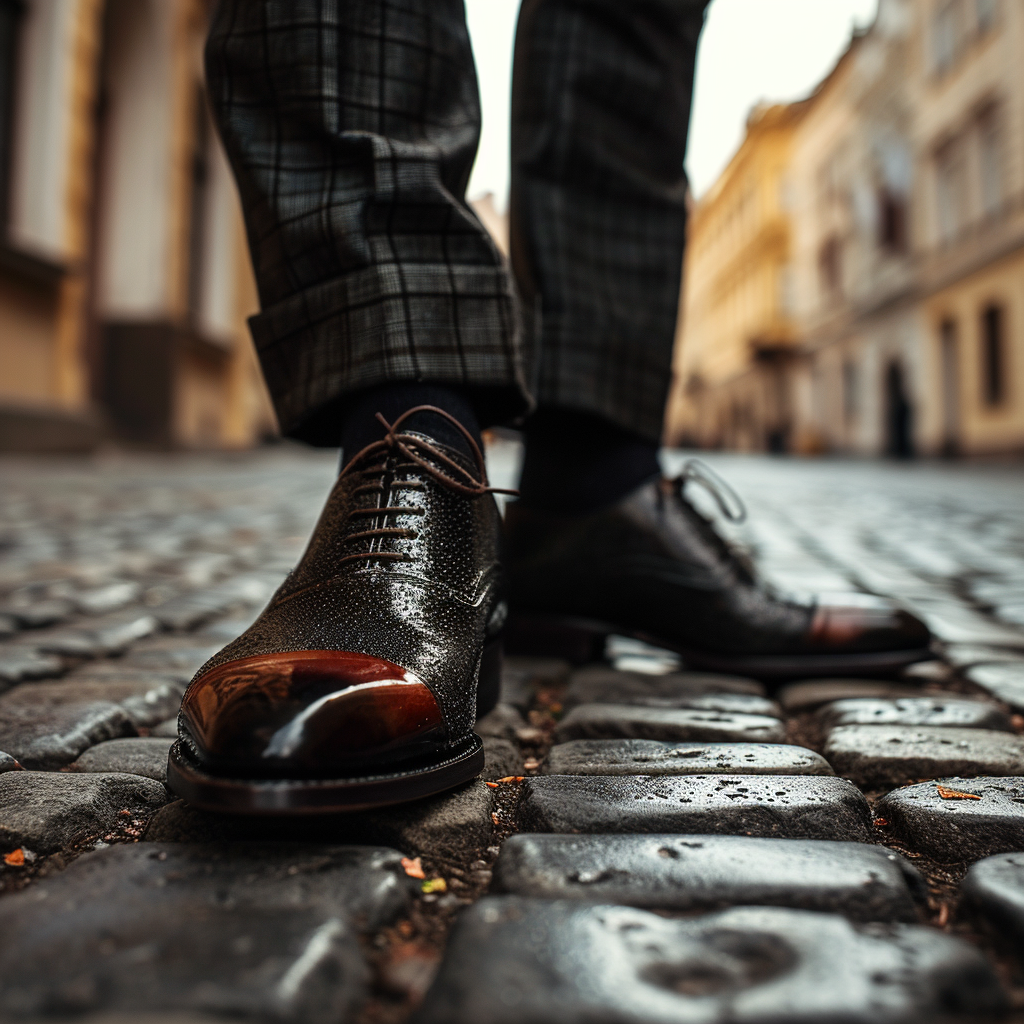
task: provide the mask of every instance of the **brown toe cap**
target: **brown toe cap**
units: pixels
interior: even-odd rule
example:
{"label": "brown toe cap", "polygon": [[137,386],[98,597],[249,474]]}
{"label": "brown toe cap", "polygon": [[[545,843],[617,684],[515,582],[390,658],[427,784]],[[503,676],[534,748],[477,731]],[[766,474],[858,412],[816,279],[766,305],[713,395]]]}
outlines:
{"label": "brown toe cap", "polygon": [[388,661],[359,653],[320,650],[282,653],[240,659],[218,666],[193,681],[185,694],[179,718],[179,733],[187,750],[207,771],[259,777],[310,778],[363,774],[425,756],[449,739],[438,703],[429,688],[416,675]]}
{"label": "brown toe cap", "polygon": [[907,651],[927,648],[931,641],[930,631],[920,619],[889,601],[869,595],[858,596],[856,601],[830,603],[822,600],[815,610],[808,634],[809,643],[818,649],[838,652],[862,652]]}

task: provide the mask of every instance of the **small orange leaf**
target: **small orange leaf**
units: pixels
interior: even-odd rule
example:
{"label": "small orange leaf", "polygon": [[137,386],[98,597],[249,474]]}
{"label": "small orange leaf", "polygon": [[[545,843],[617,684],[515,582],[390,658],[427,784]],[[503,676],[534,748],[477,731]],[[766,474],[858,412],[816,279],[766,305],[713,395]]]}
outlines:
{"label": "small orange leaf", "polygon": [[499,783],[495,782],[488,781],[485,783],[487,787],[492,788],[498,788],[498,784]]}
{"label": "small orange leaf", "polygon": [[500,826],[500,817],[496,812],[492,812],[491,815],[492,821],[495,826]]}
{"label": "small orange leaf", "polygon": [[521,782],[526,777],[522,776],[508,776],[502,778],[498,780],[498,783],[504,783]]}
{"label": "small orange leaf", "polygon": [[961,799],[980,800],[982,796],[957,790],[936,783],[936,788],[939,796],[943,799]]}
{"label": "small orange leaf", "polygon": [[4,855],[4,862],[9,866],[23,866],[25,862],[25,856],[23,848],[19,848]]}
{"label": "small orange leaf", "polygon": [[412,859],[403,857],[401,861],[401,866],[409,877],[422,880],[426,878],[421,862],[421,858],[417,857]]}
{"label": "small orange leaf", "polygon": [[873,823],[875,827],[886,827],[889,823],[887,819],[881,818],[876,818]]}

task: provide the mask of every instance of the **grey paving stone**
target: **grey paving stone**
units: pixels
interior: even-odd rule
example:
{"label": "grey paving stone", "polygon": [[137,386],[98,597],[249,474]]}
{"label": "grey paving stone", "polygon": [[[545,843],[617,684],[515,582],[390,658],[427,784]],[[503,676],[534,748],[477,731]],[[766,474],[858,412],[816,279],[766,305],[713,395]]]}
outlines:
{"label": "grey paving stone", "polygon": [[53,682],[41,682],[20,686],[0,696],[0,746],[30,768],[53,769],[72,762],[87,748],[101,742],[134,733],[139,728],[157,724],[177,711],[185,687],[162,676],[142,675],[127,679],[98,679],[77,678]]}
{"label": "grey paving stone", "polygon": [[178,734],[178,729],[177,716],[165,720],[152,727],[149,732],[150,736],[164,738],[177,738]]}
{"label": "grey paving stone", "polygon": [[728,743],[674,743],[651,740],[575,740],[556,745],[551,750],[543,768],[546,775],[676,775],[713,774],[833,775],[832,768],[822,756],[804,747],[780,744]]}
{"label": "grey paving stone", "polygon": [[493,792],[485,782],[478,779],[461,787],[430,798],[371,811],[351,814],[281,818],[230,816],[205,813],[179,800],[168,804],[154,815],[145,833],[145,840],[156,842],[207,842],[279,839],[313,842],[355,842],[381,844],[396,848],[410,856],[423,856],[439,867],[451,866],[461,869],[494,842],[495,823],[491,816],[494,806]]}
{"label": "grey paving stone", "polygon": [[523,774],[523,759],[518,746],[506,739],[494,737],[484,737],[483,741],[485,757],[485,767],[479,778],[488,781]]}
{"label": "grey paving stone", "polygon": [[918,921],[917,907],[927,896],[927,883],[905,859],[883,847],[858,843],[732,836],[626,835],[578,836],[518,834],[505,841],[494,869],[494,890],[523,896],[584,900],[676,911],[713,910],[731,906],[779,906],[838,913],[862,921]]}
{"label": "grey paving stone", "polygon": [[872,832],[867,801],[857,788],[845,780],[832,777],[762,776],[734,776],[720,775],[663,777],[551,776],[527,778],[523,783],[518,812],[520,831],[571,833],[635,833],[670,832],[710,834],[741,834],[770,837],[871,841]]}
{"label": "grey paving stone", "polygon": [[672,708],[664,708],[610,704],[584,704],[574,708],[559,722],[554,738],[556,743],[585,738],[628,738],[676,741],[719,741],[780,743],[785,740],[785,727],[778,719],[767,716]]}
{"label": "grey paving stone", "polygon": [[569,663],[560,659],[511,656],[504,659],[501,677],[501,703],[513,706],[525,713],[533,703],[537,690],[546,687],[557,687],[563,685],[568,678],[571,670]]}
{"label": "grey paving stone", "polygon": [[785,713],[793,714],[807,712],[836,701],[854,698],[868,698],[891,699],[920,696],[920,686],[872,680],[819,680],[790,684],[782,688],[776,696]]}
{"label": "grey paving stone", "polygon": [[978,700],[932,697],[915,697],[911,698],[879,699],[863,698],[840,700],[821,708],[817,713],[817,719],[825,731],[840,726],[863,725],[889,725],[974,728],[1012,732],[1013,728],[1008,715],[995,705]]}
{"label": "grey paving stone", "polygon": [[11,645],[0,649],[0,684],[13,684],[25,681],[49,678],[61,675],[64,670],[63,662],[59,657],[49,654],[43,654],[34,648]]}
{"label": "grey paving stone", "polygon": [[494,709],[482,718],[478,720],[474,727],[474,731],[483,738],[492,737],[514,741],[519,730],[527,727],[527,722],[518,709],[511,704],[499,703]]}
{"label": "grey paving stone", "polygon": [[68,657],[100,658],[124,653],[133,643],[150,635],[158,629],[157,619],[147,613],[122,616],[104,622],[88,621],[84,624],[70,625],[33,636],[33,643],[41,652]]}
{"label": "grey paving stone", "polygon": [[945,776],[1011,776],[1024,774],[1024,739],[1013,734],[991,730],[962,728],[867,725],[835,727],[830,733],[823,753],[836,772],[862,786],[875,787],[903,784],[915,780]]}
{"label": "grey paving stone", "polygon": [[1024,853],[1004,853],[983,859],[970,867],[961,885],[961,901],[958,908],[958,914],[973,920],[992,935],[1001,947],[1011,953],[1019,967],[1024,961]]}
{"label": "grey paving stone", "polygon": [[964,674],[965,678],[974,683],[999,700],[1007,704],[1016,712],[1024,712],[1024,662],[1014,663],[976,665],[966,670]]}
{"label": "grey paving stone", "polygon": [[143,737],[130,737],[103,742],[86,750],[75,762],[68,766],[67,771],[111,773],[123,773],[142,776],[162,783],[166,783],[168,752],[174,740],[170,738]]}
{"label": "grey paving stone", "polygon": [[22,628],[35,629],[54,625],[67,619],[75,610],[72,601],[62,598],[43,598],[38,600],[14,601],[3,607],[3,613],[13,616]]}
{"label": "grey paving stone", "polygon": [[[780,717],[781,712],[777,703],[765,697],[751,693],[705,692],[702,685],[695,685],[684,675],[650,676],[601,670],[596,672],[584,671],[575,674],[562,702],[566,708],[589,703],[598,703],[677,708],[687,708],[714,711],[764,715]],[[696,676],[699,681],[716,677]]]}
{"label": "grey paving stone", "polygon": [[191,677],[208,660],[221,650],[225,644],[219,643],[198,643],[196,638],[188,637],[169,636],[152,638],[134,647],[126,656],[126,663],[159,671],[170,670],[182,671]]}
{"label": "grey paving stone", "polygon": [[[946,778],[900,788],[884,796],[876,806],[876,815],[885,822],[893,835],[915,850],[925,853],[941,863],[958,863],[974,861],[996,853],[1024,851],[1024,777],[1010,778]],[[975,795],[978,799],[964,798],[961,794]]]}
{"label": "grey paving stone", "polygon": [[[365,998],[368,976],[358,944],[357,932],[391,923],[408,908],[413,884],[401,870],[399,853],[386,849],[275,844],[238,846],[143,845],[118,846],[83,856],[62,873],[42,880],[32,889],[5,899],[0,907],[0,930],[20,937],[0,954],[0,1008],[21,1013],[96,1010],[188,1010],[213,1012],[223,1016],[334,1024],[352,1018]],[[53,928],[56,907],[62,926]]]}
{"label": "grey paving stone", "polygon": [[6,851],[24,846],[37,853],[49,853],[104,835],[121,823],[122,811],[134,818],[147,818],[169,799],[165,786],[153,780],[126,774],[82,774],[23,771],[0,773],[0,850]]}
{"label": "grey paving stone", "polygon": [[1024,659],[1019,652],[997,647],[981,645],[955,644],[949,644],[944,647],[943,654],[944,660],[957,669],[962,669],[981,664],[1008,663],[1015,663],[1024,666]]}
{"label": "grey paving stone", "polygon": [[97,615],[109,613],[120,609],[138,599],[142,589],[139,583],[134,581],[120,581],[78,592],[73,599],[78,610],[86,614]]}
{"label": "grey paving stone", "polygon": [[165,629],[180,631],[190,630],[229,610],[231,603],[228,599],[199,591],[177,596],[154,608],[154,615]]}
{"label": "grey paving stone", "polygon": [[[732,695],[764,698],[764,686],[753,680],[742,677],[706,673],[676,672],[658,675],[618,670],[597,664],[572,672],[564,701],[566,708],[582,703],[613,703],[630,704],[654,701],[675,702],[707,697]],[[773,710],[762,710],[754,713],[777,713],[777,707],[773,703],[759,706]]]}
{"label": "grey paving stone", "polygon": [[0,640],[7,639],[17,634],[19,627],[16,619],[12,616],[4,614],[0,614]]}
{"label": "grey paving stone", "polygon": [[509,897],[488,897],[462,913],[455,927],[439,974],[413,1024],[641,1024],[825,1024],[889,1024],[989,1020],[1005,1011],[1007,1003],[994,972],[979,951],[957,939],[914,925],[854,925],[841,916],[778,908],[737,908],[696,918],[672,921],[639,909]]}

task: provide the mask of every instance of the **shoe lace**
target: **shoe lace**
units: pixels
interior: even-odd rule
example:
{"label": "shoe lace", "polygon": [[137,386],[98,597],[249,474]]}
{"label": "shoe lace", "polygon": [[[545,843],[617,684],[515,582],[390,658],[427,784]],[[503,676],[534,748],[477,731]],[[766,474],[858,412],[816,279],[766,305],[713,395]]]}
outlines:
{"label": "shoe lace", "polygon": [[739,524],[747,519],[747,509],[739,494],[725,480],[702,461],[692,457],[685,462],[681,474],[673,481],[681,497],[687,482],[691,480],[700,485],[712,496],[725,518],[731,522]]}
{"label": "shoe lace", "polygon": [[666,489],[675,496],[704,539],[721,558],[740,572],[742,577],[752,581],[755,575],[754,567],[746,553],[736,547],[720,534],[712,521],[702,514],[685,495],[686,485],[691,481],[703,487],[712,497],[725,519],[736,524],[744,522],[748,516],[746,506],[737,492],[705,463],[698,459],[688,459],[678,477],[664,481]]}
{"label": "shoe lace", "polygon": [[[363,517],[374,519],[398,515],[424,515],[426,510],[419,506],[388,503],[392,489],[423,490],[424,484],[420,481],[394,479],[398,470],[414,466],[439,484],[458,493],[472,497],[493,494],[517,495],[519,491],[489,486],[484,455],[472,435],[458,420],[442,409],[431,405],[420,405],[408,409],[391,424],[379,412],[375,416],[386,429],[384,437],[366,446],[349,459],[339,475],[339,480],[351,476],[361,476],[365,481],[354,488],[353,494],[376,493],[382,497],[377,505],[350,510],[350,518]],[[468,442],[475,463],[476,475],[449,456],[427,437],[399,430],[412,415],[425,412],[441,416],[458,430]],[[419,535],[413,529],[389,526],[375,526],[346,535],[345,542],[369,540],[369,549],[344,556],[338,562],[363,559],[413,561],[408,553],[381,550],[374,545],[383,538],[414,539]]]}

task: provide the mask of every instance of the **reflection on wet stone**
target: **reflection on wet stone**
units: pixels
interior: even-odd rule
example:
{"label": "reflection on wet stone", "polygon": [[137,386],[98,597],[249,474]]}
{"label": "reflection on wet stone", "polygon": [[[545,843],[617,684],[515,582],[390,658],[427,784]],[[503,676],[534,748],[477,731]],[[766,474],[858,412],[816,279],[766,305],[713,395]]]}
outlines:
{"label": "reflection on wet stone", "polygon": [[573,708],[560,722],[555,733],[555,742],[586,738],[629,738],[676,741],[724,741],[780,743],[785,741],[785,726],[777,719],[769,716],[686,709],[604,704],[585,704]]}
{"label": "reflection on wet stone", "polygon": [[842,726],[865,725],[936,726],[1001,730],[1007,732],[1013,731],[1009,716],[999,708],[987,702],[952,698],[917,697],[889,699],[846,699],[829,704],[817,711],[817,719],[824,730]]}
{"label": "reflection on wet stone", "polygon": [[824,755],[836,772],[863,786],[876,787],[901,784],[918,779],[951,775],[971,776],[1024,775],[1024,739],[1010,733],[982,729],[869,725],[865,726],[843,726],[832,730],[824,749]]}
{"label": "reflection on wet stone", "polygon": [[1007,1004],[994,973],[979,952],[962,941],[913,925],[853,926],[841,916],[772,908],[740,908],[692,919],[669,920],[632,908],[508,897],[488,897],[463,913],[453,932],[441,971],[414,1020],[416,1024],[579,1024],[599,1020],[604,1024],[634,1024],[638,1021],[680,1022],[785,1021],[795,1024],[839,1020],[847,1024],[877,1024],[882,1012],[891,1021],[988,1020],[1000,1014]]}
{"label": "reflection on wet stone", "polygon": [[555,899],[568,898],[677,911],[710,910],[739,905],[780,906],[834,912],[862,921],[918,921],[918,904],[928,893],[923,879],[902,857],[881,847],[857,843],[731,836],[627,835],[578,836],[518,834],[505,842],[495,868],[494,891]]}
{"label": "reflection on wet stone", "polygon": [[834,775],[829,763],[816,752],[802,747],[780,744],[732,743],[675,743],[651,740],[628,740],[579,740],[564,742],[553,747],[543,767],[544,773],[555,775],[696,775],[714,773],[729,774]]}
{"label": "reflection on wet stone", "polygon": [[[0,951],[0,1010],[26,1013],[97,1010],[148,1011],[174,1009],[328,1024],[350,1019],[366,997],[368,977],[356,933],[389,924],[408,907],[413,884],[400,867],[400,853],[385,849],[278,844],[231,847],[141,843],[85,855],[63,873],[43,880],[36,889],[6,898],[0,905],[0,930],[20,937]],[[62,907],[62,928],[53,930],[51,908]]]}
{"label": "reflection on wet stone", "polygon": [[0,854],[24,846],[38,853],[49,853],[97,839],[131,821],[138,820],[144,825],[151,815],[170,799],[163,784],[150,779],[128,774],[78,774],[23,771],[10,771],[0,774]]}
{"label": "reflection on wet stone", "polygon": [[520,831],[575,833],[681,832],[870,841],[872,837],[869,808],[863,795],[849,781],[830,777],[762,776],[729,776],[725,775],[644,777],[550,776],[525,779],[519,806]]}
{"label": "reflection on wet stone", "polygon": [[995,853],[1024,851],[1024,778],[946,778],[904,787],[888,794],[879,801],[875,811],[886,823],[892,834],[913,849],[927,854],[943,864],[977,860]]}

